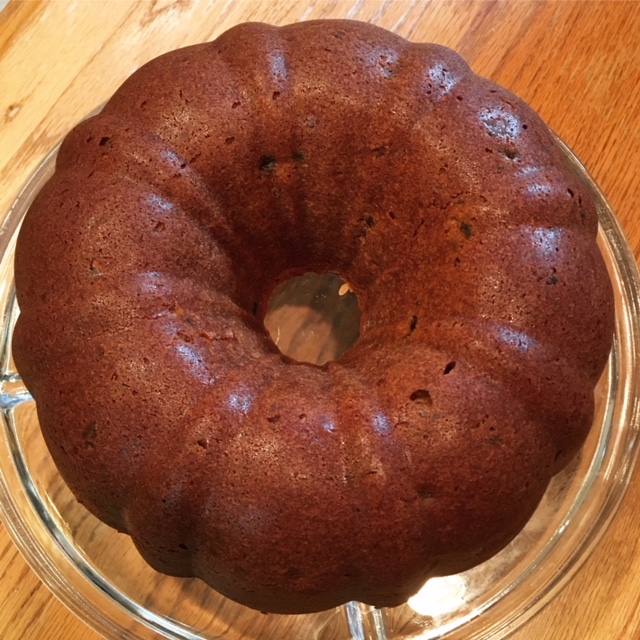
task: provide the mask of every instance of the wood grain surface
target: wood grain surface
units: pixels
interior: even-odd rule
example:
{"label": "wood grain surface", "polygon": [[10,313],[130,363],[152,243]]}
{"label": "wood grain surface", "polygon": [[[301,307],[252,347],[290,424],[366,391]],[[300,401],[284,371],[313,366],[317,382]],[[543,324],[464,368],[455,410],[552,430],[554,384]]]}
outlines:
{"label": "wood grain surface", "polygon": [[[640,246],[640,2],[595,1],[463,0],[264,0],[179,0],[29,1],[3,0],[0,13],[0,214],[4,216],[30,174],[74,123],[105,101],[122,81],[145,61],[173,48],[210,39],[240,21],[257,20],[278,24],[314,18],[346,17],[375,22],[415,41],[434,41],[457,49],[476,71],[509,88],[529,102],[582,159],[611,202],[638,258]],[[636,640],[640,635],[640,483],[634,481],[613,524],[580,573],[551,604],[513,635],[516,640]],[[90,640],[99,637],[50,594],[22,559],[5,530],[0,526],[0,637],[4,640]]]}

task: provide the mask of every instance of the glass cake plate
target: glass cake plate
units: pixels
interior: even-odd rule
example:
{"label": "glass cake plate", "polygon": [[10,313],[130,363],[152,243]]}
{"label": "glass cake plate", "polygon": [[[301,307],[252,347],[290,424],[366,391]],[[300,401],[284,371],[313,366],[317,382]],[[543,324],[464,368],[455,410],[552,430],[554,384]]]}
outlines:
{"label": "glass cake plate", "polygon": [[313,615],[264,615],[225,599],[199,580],[173,578],[156,573],[142,561],[129,538],[102,524],[77,503],[58,474],[40,434],[34,404],[15,369],[11,356],[12,329],[18,315],[13,280],[13,255],[18,228],[34,196],[54,170],[55,150],[43,163],[21,193],[0,229],[0,304],[2,325],[0,396],[2,423],[0,427],[0,518],[34,571],[62,602],[106,638],[211,640],[260,639],[366,640],[371,639],[473,640],[505,638],[549,602],[580,568],[614,517],[635,465],[639,425],[637,405],[638,394],[639,282],[635,261],[614,214],[591,177],[566,146],[567,159],[596,196],[600,218],[599,240],[615,290],[617,317],[615,343],[609,363],[596,390],[596,415],[594,427],[579,457],[554,478],[540,506],[521,534],[497,556],[472,570],[450,577],[431,579],[407,604],[393,609],[377,609],[355,603]]}

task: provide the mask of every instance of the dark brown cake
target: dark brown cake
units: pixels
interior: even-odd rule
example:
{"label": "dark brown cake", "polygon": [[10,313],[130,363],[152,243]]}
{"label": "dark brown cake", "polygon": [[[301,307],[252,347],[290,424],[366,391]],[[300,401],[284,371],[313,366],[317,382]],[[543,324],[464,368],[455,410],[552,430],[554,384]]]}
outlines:
{"label": "dark brown cake", "polygon": [[[593,391],[609,353],[613,330],[613,292],[596,242],[597,218],[591,195],[569,168],[552,134],[532,110],[506,90],[474,75],[456,54],[440,46],[411,43],[374,25],[328,20],[277,28],[260,24],[239,25],[212,42],[175,51],[150,62],[124,83],[100,114],[76,126],[61,146],[55,174],[27,213],[17,246],[16,279],[21,314],[14,337],[17,366],[36,401],[43,432],[58,467],[79,501],[102,520],[129,534],[152,567],[177,576],[199,576],[227,597],[265,612],[311,612],[355,599],[379,606],[400,605],[430,577],[464,570],[494,555],[520,531],[540,501],[549,481],[577,452],[593,423]],[[280,354],[261,322],[273,287],[288,277],[310,271],[339,273],[357,294],[363,314],[359,341],[340,361],[318,366],[294,362]]]}

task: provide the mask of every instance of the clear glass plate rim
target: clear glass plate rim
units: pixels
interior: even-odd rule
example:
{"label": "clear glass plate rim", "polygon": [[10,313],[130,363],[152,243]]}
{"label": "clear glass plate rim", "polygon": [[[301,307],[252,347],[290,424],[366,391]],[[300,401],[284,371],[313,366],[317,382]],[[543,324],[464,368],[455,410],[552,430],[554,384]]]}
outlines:
{"label": "clear glass plate rim", "polygon": [[[149,611],[143,610],[111,585],[99,583],[103,580],[89,567],[81,568],[84,561],[75,551],[70,555],[65,543],[56,538],[57,562],[64,562],[65,571],[45,552],[40,540],[28,527],[23,516],[13,500],[7,486],[6,479],[0,469],[0,514],[12,538],[38,576],[64,604],[101,633],[123,632],[128,637],[145,637],[131,634],[132,629],[117,624],[103,613],[102,605],[108,602],[110,608],[114,605],[156,633],[162,633],[164,629],[180,635],[164,636],[196,640],[198,637]],[[601,457],[596,466],[607,474],[607,480],[618,485],[618,491],[608,493],[603,504],[607,522],[596,531],[591,527],[590,534],[566,561],[569,566],[569,572],[546,584],[533,605],[520,615],[504,617],[491,629],[484,629],[482,637],[492,638],[507,628],[511,632],[520,627],[574,576],[604,533],[616,513],[629,480],[634,472],[636,464],[635,454],[611,479],[610,474],[615,457],[624,443],[610,440],[611,419],[608,419],[609,431],[600,438],[607,438],[606,446],[598,445],[597,452]],[[623,336],[630,343],[625,347],[636,355],[640,318],[640,304],[638,298],[638,269],[621,227],[603,195],[574,154],[560,141],[561,146],[590,180],[603,209],[599,210],[601,227],[608,249],[614,257],[614,267],[618,271],[625,313],[620,322],[626,323]],[[41,187],[57,147],[47,157],[33,175],[14,203],[0,230],[0,256],[9,250],[21,222],[16,215]],[[627,371],[622,372],[629,380],[620,411],[629,427],[624,435],[628,435],[627,452],[636,451],[638,435],[638,378],[627,362]],[[71,571],[82,573],[99,595],[100,606],[75,589],[67,574]],[[40,514],[36,502],[42,502],[34,486],[37,498],[31,495],[28,502],[41,521],[41,536],[55,533],[45,525],[46,517]],[[586,491],[584,485],[573,504],[572,511],[579,509],[597,478],[594,474]],[[500,592],[480,612],[470,615],[469,619],[477,617],[503,600],[507,594]],[[9,446],[18,444],[8,421],[4,426],[4,436]],[[543,553],[547,555],[553,551],[554,543],[551,548],[545,547]],[[28,487],[30,479],[22,477],[23,485]],[[513,583],[510,591],[518,587],[520,580]],[[14,451],[12,455],[14,463],[18,454]],[[6,354],[2,353],[2,361],[6,362]],[[121,597],[128,605],[119,602]],[[569,526],[574,522],[569,518]]]}

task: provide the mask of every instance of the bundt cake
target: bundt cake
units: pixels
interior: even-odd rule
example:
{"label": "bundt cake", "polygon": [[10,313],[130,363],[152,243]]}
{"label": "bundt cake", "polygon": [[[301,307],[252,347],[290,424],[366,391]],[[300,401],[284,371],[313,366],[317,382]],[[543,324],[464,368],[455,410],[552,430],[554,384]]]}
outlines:
{"label": "bundt cake", "polygon": [[[281,27],[243,23],[209,43],[174,51],[155,59],[130,76],[99,114],[77,125],[60,146],[56,170],[28,212],[17,243],[15,274],[20,310],[13,347],[18,369],[35,399],[43,433],[58,468],[79,501],[104,522],[131,535],[142,556],[157,570],[176,576],[198,576],[227,597],[262,611],[292,613],[319,611],[350,600],[391,607],[407,600],[429,577],[462,571],[491,557],[519,532],[538,504],[550,480],[579,450],[593,421],[595,385],[608,358],[613,336],[613,291],[596,242],[597,212],[588,188],[573,173],[553,135],[532,110],[513,94],[473,74],[460,56],[438,45],[413,43],[375,26],[351,21],[316,21]],[[340,274],[357,296],[362,312],[359,341],[338,361],[319,366],[294,361],[280,353],[264,329],[263,316],[275,285],[305,272]]]}

